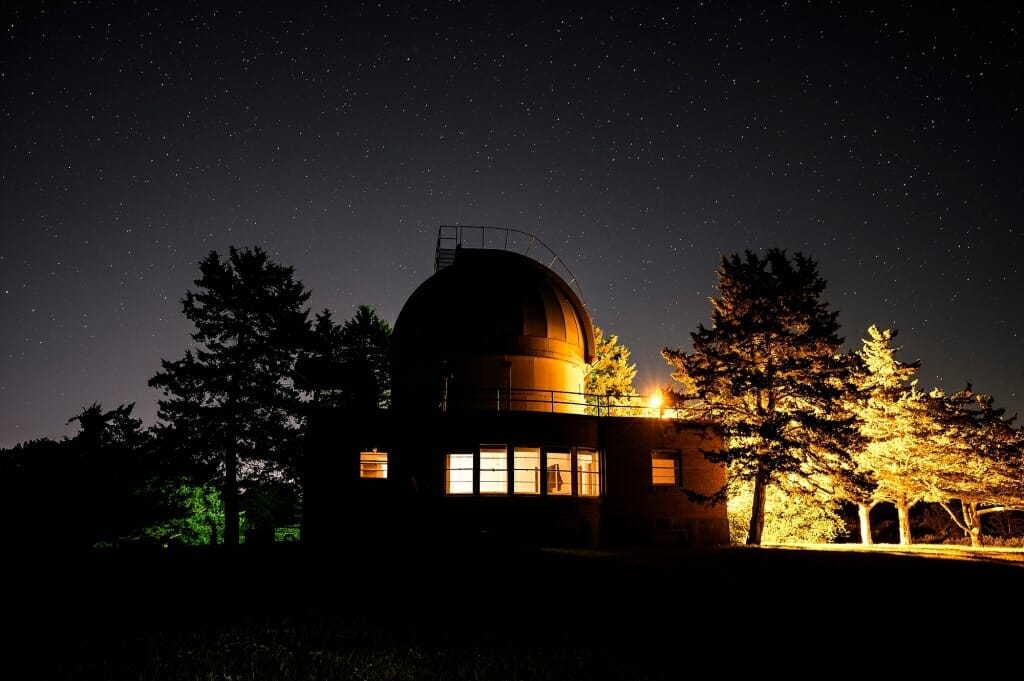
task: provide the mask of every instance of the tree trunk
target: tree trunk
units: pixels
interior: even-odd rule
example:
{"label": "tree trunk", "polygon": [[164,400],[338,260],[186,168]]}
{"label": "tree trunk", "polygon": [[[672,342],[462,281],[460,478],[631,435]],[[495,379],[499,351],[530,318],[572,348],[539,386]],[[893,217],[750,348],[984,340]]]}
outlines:
{"label": "tree trunk", "polygon": [[983,542],[981,534],[981,517],[977,510],[977,504],[972,502],[961,502],[964,523],[968,530],[968,534],[972,547],[979,547],[983,546]]}
{"label": "tree trunk", "polygon": [[910,508],[910,504],[905,498],[901,498],[894,502],[897,511],[899,531],[899,541],[900,545],[912,545],[912,538],[909,514]]}
{"label": "tree trunk", "polygon": [[755,478],[751,515],[746,545],[761,545],[765,516],[766,494],[769,476],[763,464],[759,462],[758,471]]}
{"label": "tree trunk", "polygon": [[225,453],[225,478],[222,492],[223,496],[225,520],[224,535],[224,545],[229,546],[237,546],[239,542],[239,522],[240,524],[237,473],[237,455],[232,449]]}
{"label": "tree trunk", "polygon": [[874,504],[858,503],[858,511],[861,542],[864,546],[873,544],[870,519],[870,512]]}

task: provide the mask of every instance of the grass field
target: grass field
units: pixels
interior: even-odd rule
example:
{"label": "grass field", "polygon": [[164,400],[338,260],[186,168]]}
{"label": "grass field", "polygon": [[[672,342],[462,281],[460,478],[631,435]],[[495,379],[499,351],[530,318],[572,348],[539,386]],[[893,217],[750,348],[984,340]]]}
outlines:
{"label": "grass field", "polygon": [[1023,649],[1024,553],[1017,551],[841,549],[837,547],[723,547],[711,549],[576,551],[487,548],[363,547],[346,551],[328,551],[291,543],[223,550],[112,552],[14,560],[7,579],[5,661],[13,679],[653,679],[684,679],[696,673],[749,674],[795,678],[950,678],[1019,668]]}

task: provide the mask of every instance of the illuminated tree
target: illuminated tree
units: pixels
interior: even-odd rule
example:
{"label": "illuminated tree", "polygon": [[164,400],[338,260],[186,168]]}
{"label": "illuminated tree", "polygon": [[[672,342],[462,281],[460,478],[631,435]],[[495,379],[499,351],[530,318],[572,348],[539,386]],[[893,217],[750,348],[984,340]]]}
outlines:
{"label": "illuminated tree", "polygon": [[861,366],[856,379],[856,392],[852,404],[861,420],[860,431],[865,439],[861,448],[855,451],[855,458],[862,469],[870,470],[877,486],[867,494],[854,500],[858,506],[861,541],[865,544],[872,544],[870,510],[882,501],[892,503],[897,511],[900,544],[911,544],[910,508],[926,496],[929,461],[920,455],[924,446],[922,425],[928,417],[925,394],[917,390],[913,377],[921,366],[919,361],[905,363],[894,358],[897,348],[892,345],[898,331],[889,329],[881,330],[872,325],[857,354]]}
{"label": "illuminated tree", "polygon": [[849,454],[859,440],[856,417],[847,411],[842,397],[850,390],[848,380],[853,364],[839,353],[843,340],[838,334],[837,314],[819,299],[826,285],[814,260],[797,253],[791,261],[783,250],[769,249],[763,259],[749,251],[723,258],[717,272],[718,297],[712,299],[712,324],[691,334],[693,351],[663,349],[662,355],[674,369],[672,377],[682,385],[676,400],[687,405],[687,413],[719,423],[724,435],[722,448],[703,453],[711,461],[728,465],[730,483],[704,501],[715,503],[726,500],[730,485],[753,482],[753,494],[747,544],[761,544],[764,525],[766,492],[771,485],[779,485],[789,494],[816,501],[850,495],[868,483]]}
{"label": "illuminated tree", "polygon": [[933,433],[928,454],[934,465],[925,500],[940,504],[976,547],[982,544],[982,516],[1008,510],[1024,510],[1024,431],[1012,425],[1013,419],[1004,418],[1005,409],[995,407],[992,395],[975,393],[969,384],[965,389],[948,396],[934,390],[929,399],[934,406]]}
{"label": "illuminated tree", "polygon": [[164,504],[163,519],[146,527],[142,535],[147,539],[165,546],[173,544],[196,545],[217,545],[225,524],[224,507],[219,489],[211,484],[190,484],[183,480],[171,485],[160,487],[160,493]]}
{"label": "illuminated tree", "polygon": [[595,342],[595,358],[585,369],[585,389],[588,404],[587,413],[595,413],[607,412],[606,407],[617,407],[616,413],[623,410],[635,411],[637,394],[632,383],[637,372],[636,365],[630,362],[630,352],[628,348],[620,344],[618,336],[613,334],[605,338],[602,329],[596,325],[593,327]]}
{"label": "illuminated tree", "polygon": [[[805,504],[796,500],[781,487],[776,486],[768,489],[765,504],[765,523],[762,538],[763,543],[831,543],[847,532],[847,525],[837,506],[821,503]],[[735,485],[731,488],[728,501],[728,515],[731,541],[736,544],[745,542],[749,529],[749,521],[753,498],[753,482],[747,482]]]}
{"label": "illuminated tree", "polygon": [[293,268],[274,264],[263,250],[231,248],[226,259],[213,250],[200,264],[201,279],[194,280],[199,292],[188,291],[182,302],[186,317],[196,325],[192,337],[198,346],[176,361],[161,361],[162,370],[148,381],[165,395],[160,401],[158,432],[184,456],[189,456],[206,467],[213,479],[219,479],[225,514],[224,543],[239,543],[239,485],[265,477],[296,477],[299,431],[302,424],[301,397],[292,380],[295,360],[309,337],[308,311],[304,306],[310,294],[294,277]]}

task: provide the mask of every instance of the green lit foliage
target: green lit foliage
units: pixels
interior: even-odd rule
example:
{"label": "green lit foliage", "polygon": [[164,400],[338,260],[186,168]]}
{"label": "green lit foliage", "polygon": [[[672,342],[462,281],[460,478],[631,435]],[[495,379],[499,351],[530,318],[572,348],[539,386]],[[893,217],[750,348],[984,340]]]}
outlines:
{"label": "green lit foliage", "polygon": [[304,307],[310,294],[294,277],[293,268],[275,264],[260,248],[238,249],[232,246],[226,259],[214,251],[200,262],[201,277],[195,281],[197,292],[188,291],[182,301],[185,315],[196,327],[191,336],[197,345],[177,361],[161,361],[162,368],[148,383],[160,391],[158,433],[166,444],[205,467],[208,481],[219,480],[225,512],[224,543],[239,543],[239,485],[265,479],[298,480],[299,438],[303,421],[302,395],[293,382],[295,361],[309,339],[308,310]]}
{"label": "green lit foliage", "polygon": [[593,326],[595,342],[595,359],[585,369],[585,388],[588,406],[585,413],[625,415],[639,413],[638,396],[632,383],[637,372],[635,363],[630,363],[630,350],[619,342],[618,335],[612,334],[605,339],[602,328]]}
{"label": "green lit foliage", "polygon": [[224,505],[219,491],[213,484],[202,484],[196,485],[185,482],[180,482],[161,489],[161,494],[167,507],[166,511],[167,519],[145,528],[143,535],[147,540],[166,546],[177,544],[186,545],[210,545],[219,543],[225,524]]}
{"label": "green lit foliage", "polygon": [[747,544],[760,544],[765,520],[766,492],[771,485],[784,485],[790,494],[799,494],[805,503],[827,503],[829,499],[851,495],[871,482],[858,470],[849,452],[859,438],[856,416],[848,412],[842,398],[847,393],[851,362],[839,354],[843,340],[838,334],[837,315],[820,299],[826,285],[814,260],[798,253],[791,259],[781,249],[768,249],[763,259],[750,251],[723,258],[717,272],[718,297],[712,299],[712,324],[691,334],[693,351],[663,349],[663,355],[681,387],[674,400],[687,405],[686,413],[720,423],[725,437],[722,449],[704,453],[709,460],[729,465],[729,484],[705,502],[722,502],[729,496],[731,485],[754,483]]}

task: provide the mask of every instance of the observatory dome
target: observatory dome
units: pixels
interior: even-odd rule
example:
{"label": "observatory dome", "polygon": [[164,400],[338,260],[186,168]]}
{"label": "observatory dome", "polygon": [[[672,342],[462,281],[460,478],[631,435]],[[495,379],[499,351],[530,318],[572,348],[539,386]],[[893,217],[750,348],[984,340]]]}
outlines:
{"label": "observatory dome", "polygon": [[566,411],[565,402],[582,403],[584,368],[593,360],[595,351],[592,321],[580,298],[563,278],[533,258],[508,250],[458,247],[449,265],[439,269],[413,292],[396,319],[392,334],[393,370],[393,403],[397,406],[445,406],[457,394],[465,405],[471,395],[483,398],[482,404],[469,399],[476,409],[487,403],[508,409],[547,410]]}

